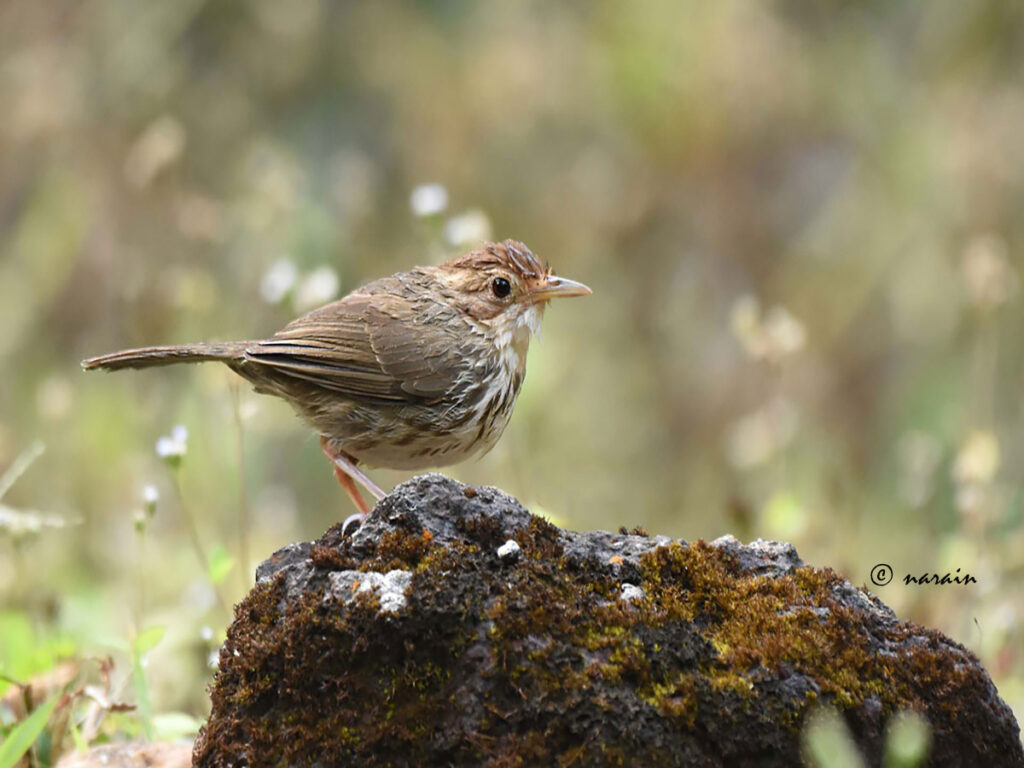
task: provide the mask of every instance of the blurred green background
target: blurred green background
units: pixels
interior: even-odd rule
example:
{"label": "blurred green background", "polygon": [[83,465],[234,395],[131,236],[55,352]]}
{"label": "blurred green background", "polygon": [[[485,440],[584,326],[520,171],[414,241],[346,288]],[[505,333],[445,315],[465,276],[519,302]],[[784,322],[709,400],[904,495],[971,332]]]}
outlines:
{"label": "blurred green background", "polygon": [[[489,237],[521,239],[562,273],[593,286],[595,296],[551,307],[510,427],[495,450],[480,461],[444,470],[464,482],[498,485],[532,508],[576,529],[643,526],[678,538],[784,538],[806,559],[865,585],[876,562],[893,566],[893,584],[871,588],[903,617],[937,627],[978,653],[1019,718],[1024,714],[1024,321],[1019,286],[1024,238],[1024,7],[1017,0],[889,2],[502,2],[177,2],[5,0],[0,15],[0,470],[29,462],[38,440],[46,449],[0,497],[0,661],[4,674],[23,682],[59,668],[60,659],[114,655],[109,692],[117,700],[149,699],[139,711],[107,718],[94,737],[150,728],[158,713],[205,714],[209,662],[227,623],[210,581],[228,602],[245,594],[254,564],[288,542],[314,538],[351,511],[312,435],[281,401],[259,396],[219,365],[85,376],[80,359],[127,346],[266,336],[302,311],[385,274],[442,260]],[[155,442],[179,424],[188,428],[187,451],[176,471],[156,456]],[[971,586],[904,586],[903,575],[960,570],[979,580]],[[207,566],[198,563],[185,520],[195,521]],[[83,661],[67,673],[96,681],[96,664]],[[386,488],[409,475],[372,471]]]}

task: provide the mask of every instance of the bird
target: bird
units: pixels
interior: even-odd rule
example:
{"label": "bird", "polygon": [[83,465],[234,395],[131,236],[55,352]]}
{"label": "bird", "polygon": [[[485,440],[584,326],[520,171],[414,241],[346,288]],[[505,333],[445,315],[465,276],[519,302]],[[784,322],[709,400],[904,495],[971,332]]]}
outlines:
{"label": "bird", "polygon": [[555,275],[550,266],[519,241],[490,242],[436,266],[422,266],[377,279],[339,299],[302,315],[268,338],[248,341],[214,342],[128,349],[83,360],[82,369],[109,371],[211,361],[221,362],[252,384],[256,392],[281,397],[319,434],[321,447],[358,512],[345,521],[366,519],[370,509],[358,485],[379,501],[387,494],[363,471],[362,466],[407,470],[449,466],[490,451],[505,429],[524,380],[529,339],[538,334],[545,308],[555,298],[584,296],[593,293],[585,284]]}

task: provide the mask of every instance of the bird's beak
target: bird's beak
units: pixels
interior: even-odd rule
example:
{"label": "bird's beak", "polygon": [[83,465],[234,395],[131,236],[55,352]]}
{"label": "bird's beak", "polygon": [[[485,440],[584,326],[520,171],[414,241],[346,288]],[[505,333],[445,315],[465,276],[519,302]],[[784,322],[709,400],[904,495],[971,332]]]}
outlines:
{"label": "bird's beak", "polygon": [[566,278],[553,275],[549,275],[543,284],[531,290],[530,297],[535,304],[559,297],[570,297],[591,295],[593,291],[587,286],[579,282]]}

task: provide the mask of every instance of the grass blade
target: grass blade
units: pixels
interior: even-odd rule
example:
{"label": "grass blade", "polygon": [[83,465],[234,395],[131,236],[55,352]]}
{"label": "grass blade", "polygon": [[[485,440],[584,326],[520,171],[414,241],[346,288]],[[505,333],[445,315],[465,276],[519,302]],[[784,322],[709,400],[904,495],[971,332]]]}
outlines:
{"label": "grass blade", "polygon": [[0,477],[0,499],[2,499],[13,484],[31,465],[44,451],[44,446],[42,442],[36,440],[31,446],[18,456],[10,466]]}
{"label": "grass blade", "polygon": [[27,718],[14,727],[8,736],[0,745],[0,768],[13,768],[18,762],[29,750],[43,731],[60,697],[55,696],[32,712]]}

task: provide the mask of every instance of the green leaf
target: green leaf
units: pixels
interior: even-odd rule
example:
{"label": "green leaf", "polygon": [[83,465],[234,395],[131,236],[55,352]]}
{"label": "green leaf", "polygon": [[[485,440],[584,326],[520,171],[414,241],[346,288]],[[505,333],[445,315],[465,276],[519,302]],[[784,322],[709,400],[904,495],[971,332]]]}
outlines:
{"label": "green leaf", "polygon": [[221,583],[236,564],[234,558],[230,556],[225,548],[221,545],[217,545],[209,555],[208,572],[208,577],[212,584],[217,585]]}
{"label": "green leaf", "polygon": [[135,696],[136,710],[140,719],[144,733],[149,741],[154,741],[154,729],[152,721],[152,709],[149,694],[147,681],[142,663],[142,655],[136,651],[133,655],[133,685]]}
{"label": "green leaf", "polygon": [[74,717],[70,717],[68,720],[68,725],[69,731],[77,752],[84,752],[88,750],[88,745],[74,721]]}
{"label": "green leaf", "polygon": [[148,652],[158,645],[165,635],[166,627],[162,625],[157,625],[143,629],[137,633],[133,641],[133,687],[135,695],[136,706],[143,730],[148,740],[152,741],[154,737],[154,728],[152,720],[152,709],[149,695],[148,684],[143,665],[143,658]]}
{"label": "green leaf", "polygon": [[812,711],[808,716],[803,729],[802,738],[807,764],[812,768],[865,768],[866,763],[858,751],[848,728],[840,715],[832,708],[820,707]]}
{"label": "green leaf", "polygon": [[911,711],[902,711],[896,713],[889,721],[886,730],[885,758],[884,762],[885,768],[916,768],[925,762],[929,751],[931,736],[931,730],[927,720],[921,714]]}
{"label": "green leaf", "polygon": [[97,645],[106,649],[126,654],[133,653],[133,643],[128,642],[123,636],[115,636],[114,634],[101,630],[89,639]]}
{"label": "green leaf", "polygon": [[187,737],[191,738],[195,736],[202,724],[201,720],[185,713],[177,712],[157,714],[152,717],[152,723],[157,739],[161,741],[172,741]]}
{"label": "green leaf", "polygon": [[32,712],[28,717],[12,729],[9,735],[0,745],[0,768],[13,768],[17,763],[29,750],[43,731],[60,697],[55,696]]}
{"label": "green leaf", "polygon": [[9,684],[2,676],[18,680],[28,680],[37,674],[52,669],[59,659],[72,656],[75,651],[74,643],[62,638],[37,635],[28,617],[20,611],[0,611],[0,696],[8,689]]}
{"label": "green leaf", "polygon": [[140,631],[135,637],[133,645],[134,651],[139,657],[143,656],[158,645],[163,638],[166,632],[166,627],[162,625],[154,625]]}
{"label": "green leaf", "polygon": [[[15,679],[26,677],[33,671],[32,666],[28,663],[34,654],[35,637],[27,617],[23,614],[15,612],[1,612],[0,617],[0,673]],[[0,680],[0,693],[4,692],[9,685],[6,681]]]}
{"label": "green leaf", "polygon": [[764,508],[763,517],[764,523],[772,536],[789,541],[800,536],[806,530],[808,522],[807,511],[793,494],[785,491],[778,491],[771,497]]}

